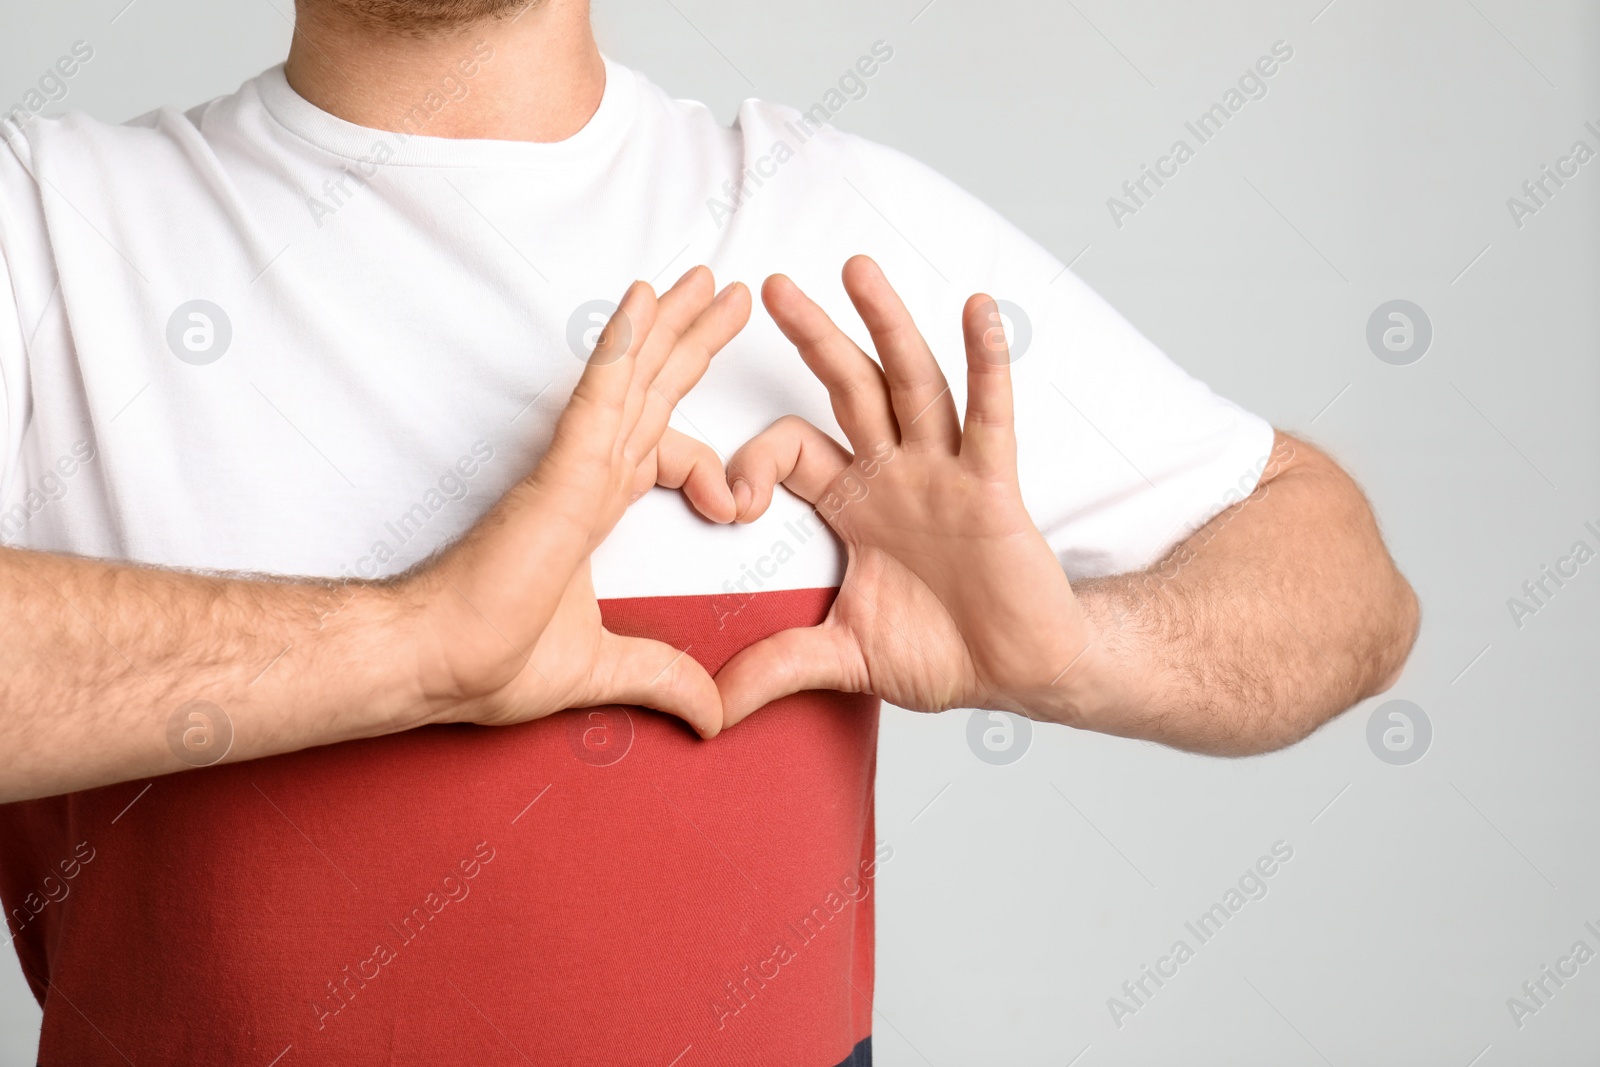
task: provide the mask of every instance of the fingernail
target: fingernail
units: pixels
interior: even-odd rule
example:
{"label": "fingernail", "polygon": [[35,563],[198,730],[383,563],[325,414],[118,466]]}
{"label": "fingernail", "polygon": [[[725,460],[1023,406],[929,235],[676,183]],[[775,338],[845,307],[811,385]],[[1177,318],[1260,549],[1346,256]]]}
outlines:
{"label": "fingernail", "polygon": [[698,264],[689,268],[677,281],[674,286],[680,285],[687,281],[699,268]]}
{"label": "fingernail", "polygon": [[736,512],[735,518],[742,516],[751,505],[753,498],[753,491],[749,483],[740,477],[732,483],[732,491]]}
{"label": "fingernail", "polygon": [[720,303],[732,292],[739,283],[735,282],[731,282],[725,286],[717,295],[714,302]]}

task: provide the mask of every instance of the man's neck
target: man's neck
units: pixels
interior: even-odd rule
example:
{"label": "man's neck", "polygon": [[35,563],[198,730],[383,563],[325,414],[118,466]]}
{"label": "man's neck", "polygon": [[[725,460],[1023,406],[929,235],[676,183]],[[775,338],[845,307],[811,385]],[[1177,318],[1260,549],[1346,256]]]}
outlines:
{"label": "man's neck", "polygon": [[[388,33],[341,16],[335,5],[303,4],[284,72],[297,94],[324,110],[359,126],[445,137],[549,142],[565,139],[580,130],[595,113],[604,90],[605,70],[590,28],[587,0],[550,0],[526,8],[522,15],[472,24],[446,36],[415,38]],[[421,107],[428,117],[424,129],[404,122]]]}

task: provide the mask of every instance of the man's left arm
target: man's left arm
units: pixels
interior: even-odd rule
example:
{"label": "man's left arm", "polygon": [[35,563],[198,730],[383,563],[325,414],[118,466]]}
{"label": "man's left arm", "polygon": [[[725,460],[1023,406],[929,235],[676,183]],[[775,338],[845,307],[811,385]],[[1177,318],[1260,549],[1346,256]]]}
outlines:
{"label": "man's left arm", "polygon": [[1352,480],[1322,451],[1282,435],[1251,496],[1216,515],[1151,569],[1115,577],[1071,582],[1022,502],[1009,354],[995,301],[975,295],[962,313],[967,360],[967,411],[959,417],[942,368],[881,270],[864,256],[845,264],[844,285],[878,350],[875,362],[790,281],[775,275],[762,290],[769,312],[826,388],[848,447],[801,419],[787,416],[739,449],[727,468],[740,522],[764,513],[779,482],[812,504],[846,546],[847,570],[827,619],[819,626],[781,631],[737,653],[717,675],[727,727],[786,694],[813,689],[871,693],[911,711],[987,708],[1212,754],[1251,754],[1293,743],[1342,710],[1393,684],[1415,638],[1418,603],[1382,543],[1371,510]]}
{"label": "man's left arm", "polygon": [[1213,754],[1243,755],[1279,748],[1299,740],[1345,709],[1395,683],[1416,637],[1419,602],[1384,547],[1372,510],[1355,482],[1325,452],[1279,431],[1269,465],[1251,496],[1218,514],[1151,569],[1075,583],[1075,592],[1098,636],[1084,656],[1102,658],[1108,678],[1120,679],[1128,688],[1103,702],[1062,710],[1074,725]]}

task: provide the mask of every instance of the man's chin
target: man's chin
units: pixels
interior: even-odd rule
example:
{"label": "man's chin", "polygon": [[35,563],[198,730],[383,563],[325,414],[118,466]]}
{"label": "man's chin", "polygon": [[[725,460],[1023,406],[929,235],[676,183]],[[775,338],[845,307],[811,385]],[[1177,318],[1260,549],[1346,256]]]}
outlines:
{"label": "man's chin", "polygon": [[404,36],[425,37],[444,35],[485,21],[515,16],[526,8],[541,6],[548,0],[298,0],[302,13],[358,22],[372,28]]}

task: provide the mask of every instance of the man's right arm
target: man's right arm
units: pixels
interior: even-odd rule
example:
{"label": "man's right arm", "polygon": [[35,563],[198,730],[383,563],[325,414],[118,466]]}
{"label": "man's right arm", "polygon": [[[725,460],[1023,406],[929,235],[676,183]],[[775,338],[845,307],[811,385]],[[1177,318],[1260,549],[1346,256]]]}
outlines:
{"label": "man's right arm", "polygon": [[[50,795],[184,769],[199,762],[245,760],[442,721],[517,722],[571,707],[640,703],[681,716],[705,737],[721,729],[721,706],[712,681],[693,659],[662,643],[605,632],[588,574],[588,557],[632,500],[652,484],[680,487],[706,517],[728,522],[734,511],[719,461],[710,449],[666,428],[672,409],[749,316],[749,295],[733,285],[713,299],[710,271],[697,267],[658,300],[644,282],[631,287],[583,373],[540,465],[449,550],[410,573],[388,581],[356,582],[214,576],[13,549],[0,551],[0,750],[8,754],[0,774],[0,802]],[[194,760],[182,738],[193,722],[219,750]]]}
{"label": "man's right arm", "polygon": [[0,552],[0,748],[9,753],[0,786],[0,802],[51,794],[183,769],[184,764],[167,745],[166,720],[190,701],[207,701],[224,709],[234,732],[228,759],[247,759],[422,725],[441,709],[428,706],[417,669],[419,605],[406,595],[406,584],[279,582],[199,575],[18,550]]}

